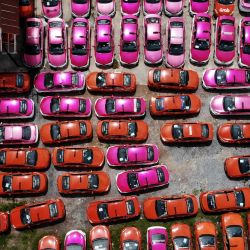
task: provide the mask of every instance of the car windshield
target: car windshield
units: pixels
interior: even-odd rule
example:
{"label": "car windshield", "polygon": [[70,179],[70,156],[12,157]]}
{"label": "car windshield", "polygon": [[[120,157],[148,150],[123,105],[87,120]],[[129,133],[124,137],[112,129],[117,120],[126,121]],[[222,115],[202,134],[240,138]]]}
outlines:
{"label": "car windshield", "polygon": [[233,237],[243,237],[243,231],[241,226],[230,226],[226,228],[227,235],[229,239]]}
{"label": "car windshield", "polygon": [[156,200],[155,204],[155,208],[157,216],[160,217],[166,215],[167,213],[166,205],[164,200]]}
{"label": "car windshield", "polygon": [[112,51],[110,42],[98,42],[96,51],[99,53],[110,53]]}
{"label": "car windshield", "polygon": [[70,244],[66,246],[65,250],[82,250],[83,249],[82,245],[76,244],[78,243],[72,243],[74,244]]}
{"label": "car windshield", "polygon": [[130,42],[123,42],[122,49],[122,51],[127,52],[136,52],[137,50],[137,48],[136,41],[132,41]]}
{"label": "car windshield", "polygon": [[103,122],[102,125],[102,134],[104,135],[108,135],[108,134],[109,130],[108,132],[109,122]]}
{"label": "car windshield", "polygon": [[190,239],[186,237],[175,237],[173,240],[173,241],[175,248],[175,249],[184,248],[189,248],[190,244]]}
{"label": "car windshield", "polygon": [[92,149],[85,149],[87,150],[83,150],[83,162],[89,164],[91,164],[93,161],[93,153]]}
{"label": "car windshield", "polygon": [[207,40],[195,39],[194,48],[198,50],[208,50],[209,48],[209,41]]}
{"label": "car windshield", "polygon": [[189,96],[185,95],[181,96],[180,97],[182,103],[181,106],[182,111],[183,110],[189,110],[191,106],[191,101]]}
{"label": "car windshield", "polygon": [[215,80],[218,85],[225,85],[227,83],[226,74],[226,70],[221,69],[217,69],[215,72]]}
{"label": "car windshield", "polygon": [[183,127],[182,125],[174,124],[172,127],[172,135],[174,139],[181,139],[183,136]]}
{"label": "car windshield", "polygon": [[130,215],[134,214],[135,212],[134,202],[131,200],[130,200],[126,201],[127,214],[128,213]]}
{"label": "car windshield", "polygon": [[147,3],[152,3],[150,4],[158,3],[162,0],[146,0]]}
{"label": "car windshield", "polygon": [[68,176],[63,176],[62,179],[62,188],[65,190],[69,190],[70,184],[70,177]]}
{"label": "car windshield", "polygon": [[236,201],[237,206],[242,207],[246,206],[245,205],[245,199],[244,195],[242,191],[235,191],[235,195]]}
{"label": "car windshield", "polygon": [[124,86],[127,86],[125,87],[131,86],[131,75],[129,74],[124,74],[123,79]]}
{"label": "car windshield", "polygon": [[234,49],[234,42],[232,41],[221,40],[219,44],[219,50],[226,51],[233,51]]}
{"label": "car windshield", "polygon": [[24,82],[24,78],[23,74],[19,73],[18,73],[16,77],[16,87],[21,88],[23,87]]}
{"label": "car windshield", "polygon": [[4,137],[5,128],[2,126],[0,126],[0,142],[2,142],[4,140],[5,136]]}
{"label": "car windshield", "polygon": [[50,216],[51,218],[59,216],[58,215],[58,209],[56,203],[51,203],[53,204],[49,204],[49,208]]}
{"label": "car windshield", "polygon": [[30,4],[30,0],[19,0],[20,7],[21,6],[29,6]]}
{"label": "car windshield", "polygon": [[150,51],[157,51],[161,50],[161,41],[159,40],[147,40],[146,47],[147,50]]}
{"label": "car windshield", "polygon": [[35,44],[33,45],[28,45],[26,44],[24,48],[24,53],[30,55],[36,55],[40,54],[41,50],[40,46]]}
{"label": "car windshield", "polygon": [[[239,158],[239,169],[242,174],[246,174],[250,172],[250,168],[249,159],[245,158]],[[0,157],[1,159],[1,155]]]}
{"label": "car windshield", "polygon": [[52,88],[54,85],[53,79],[54,75],[53,73],[46,73],[44,77],[44,83],[45,87],[50,88]]}
{"label": "car windshield", "polygon": [[110,114],[115,113],[115,100],[110,98],[109,97],[106,101],[105,107],[107,114]]}
{"label": "car windshield", "polygon": [[31,136],[31,127],[29,126],[26,126],[22,127],[22,139],[25,140],[30,140]]}
{"label": "car windshield", "polygon": [[153,161],[154,159],[154,150],[152,146],[148,146],[147,149],[147,158],[149,161]]}
{"label": "car windshield", "polygon": [[180,73],[180,85],[183,86],[187,86],[189,81],[189,75],[188,71],[185,70],[181,70]]}
{"label": "car windshield", "polygon": [[30,214],[30,209],[26,208],[22,209],[21,208],[20,215],[21,220],[24,225],[31,224],[32,222]]}
{"label": "car windshield", "polygon": [[119,148],[118,151],[118,159],[120,163],[123,163],[128,161],[128,150],[125,148]]}
{"label": "car windshield", "polygon": [[243,139],[243,137],[244,139],[243,132],[240,125],[234,124],[231,126],[231,135],[234,140],[241,139]]}
{"label": "car windshield", "polygon": [[184,49],[183,45],[179,44],[170,44],[169,50],[169,54],[172,55],[182,55],[184,53]]}
{"label": "car windshield", "polygon": [[108,208],[107,204],[103,203],[102,203],[97,206],[98,216],[100,220],[103,220],[109,218],[108,213]]}
{"label": "car windshield", "polygon": [[152,237],[152,243],[154,244],[161,243],[165,243],[166,242],[166,238],[164,234],[162,234],[158,233],[160,234],[153,234]]}
{"label": "car windshield", "polygon": [[207,199],[209,209],[213,210],[214,208],[215,210],[216,206],[215,196],[211,194],[208,194]]}
{"label": "car windshield", "polygon": [[136,137],[138,128],[137,127],[137,123],[135,122],[129,122],[128,125],[128,135],[131,137]]}
{"label": "car windshield", "polygon": [[92,243],[93,250],[109,250],[109,243],[108,239],[104,238],[97,238],[99,239],[95,239]]}
{"label": "car windshield", "polygon": [[28,105],[26,100],[21,100],[20,103],[19,111],[21,114],[25,114],[27,111]]}
{"label": "car windshield", "polygon": [[250,45],[249,44],[245,44],[247,45],[244,45],[243,49],[243,53],[246,54],[250,54]]}
{"label": "car windshield", "polygon": [[86,123],[85,122],[81,122],[79,123],[80,135],[86,135],[87,131]]}
{"label": "car windshield", "polygon": [[73,44],[72,50],[72,54],[75,55],[86,55],[87,53],[87,48],[85,44],[80,44],[82,45],[76,44],[74,46]]}
{"label": "car windshield", "polygon": [[193,200],[191,198],[187,198],[186,201],[187,209],[187,213],[193,213],[194,211],[194,207]]}
{"label": "car windshield", "polygon": [[51,131],[50,131],[52,139],[55,140],[59,140],[61,136],[60,133],[60,126],[55,124],[51,126]]}
{"label": "car windshield", "polygon": [[135,173],[128,173],[127,177],[128,181],[128,184],[131,189],[135,189],[139,187],[139,182],[137,176],[137,174]]}
{"label": "car windshield", "polygon": [[36,190],[38,190],[40,187],[40,176],[38,175],[34,175],[32,178],[32,188]]}
{"label": "car windshield", "polygon": [[79,112],[83,113],[86,112],[86,100],[84,99],[79,99]]}
{"label": "car windshield", "polygon": [[156,110],[159,111],[164,110],[164,98],[158,98],[155,100]]}
{"label": "car windshield", "polygon": [[100,87],[106,86],[106,80],[105,73],[101,72],[99,73],[97,73],[96,80],[96,84],[99,88]]}
{"label": "car windshield", "polygon": [[60,55],[64,53],[64,51],[63,44],[49,44],[49,50],[52,55]]}
{"label": "car windshield", "polygon": [[112,2],[112,0],[96,0],[100,3],[105,3],[103,4],[108,3]]}
{"label": "car windshield", "polygon": [[89,189],[94,190],[98,189],[99,185],[99,180],[98,175],[94,174],[90,174],[89,173],[88,178]]}
{"label": "car windshield", "polygon": [[51,101],[50,105],[50,109],[52,113],[56,113],[60,111],[60,99],[56,97],[57,98],[52,98]]}
{"label": "car windshield", "polygon": [[209,128],[207,124],[202,124],[201,128],[202,130],[202,137],[204,138],[208,138],[209,136]]}
{"label": "car windshield", "polygon": [[153,71],[153,81],[156,83],[160,83],[161,71],[162,70],[156,69]]}
{"label": "car windshield", "polygon": [[230,96],[227,96],[223,98],[223,107],[225,111],[232,111],[236,109],[235,104],[235,98]]}
{"label": "car windshield", "polygon": [[2,183],[2,187],[4,191],[4,192],[8,192],[12,191],[12,177],[8,175],[5,175],[3,178]]}
{"label": "car windshield", "polygon": [[156,169],[158,180],[160,182],[164,182],[165,180],[165,175],[163,169],[160,167]]}
{"label": "car windshield", "polygon": [[137,241],[128,240],[123,242],[123,246],[122,250],[139,250],[139,245]]}
{"label": "car windshield", "polygon": [[229,5],[234,3],[235,0],[218,0],[218,3],[225,5]]}
{"label": "car windshield", "polygon": [[4,151],[0,151],[0,163],[1,165],[5,164],[6,158],[6,152]]}
{"label": "car windshield", "polygon": [[88,0],[73,0],[73,2],[79,4],[83,4],[87,3]]}
{"label": "car windshield", "polygon": [[47,7],[54,7],[58,5],[59,0],[43,0],[43,4]]}
{"label": "car windshield", "polygon": [[203,247],[215,246],[215,237],[211,235],[203,235],[199,237],[199,244],[202,248]]}

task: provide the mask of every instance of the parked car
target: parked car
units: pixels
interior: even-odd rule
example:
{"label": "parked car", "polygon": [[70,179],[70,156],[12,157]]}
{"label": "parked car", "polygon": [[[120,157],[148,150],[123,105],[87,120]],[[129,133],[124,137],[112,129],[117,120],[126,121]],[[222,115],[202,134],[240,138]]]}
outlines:
{"label": "parked car", "polygon": [[71,146],[71,147],[55,147],[52,153],[52,162],[54,166],[62,168],[99,168],[104,164],[105,159],[103,151],[98,147],[94,146],[90,146],[78,147]]}
{"label": "parked car", "polygon": [[132,15],[126,15],[124,16],[123,16],[121,21],[120,42],[120,60],[121,64],[125,65],[134,66],[138,64],[139,63],[140,47],[139,30],[138,19],[136,16]]}
{"label": "parked car", "polygon": [[40,130],[41,135],[41,139],[44,144],[58,144],[66,142],[81,141],[92,139],[93,135],[92,125],[90,121],[78,120],[76,121],[60,121],[43,124]]}
{"label": "parked car", "polygon": [[113,17],[115,14],[115,0],[97,0],[96,3],[97,14],[101,16],[108,16]]}
{"label": "parked car", "polygon": [[116,142],[114,141],[122,142],[126,141],[127,142],[141,142],[147,140],[148,136],[148,126],[146,122],[139,120],[116,120],[118,121],[112,120],[103,120],[105,121],[100,121],[97,123],[97,127],[96,132],[99,140],[103,141],[107,141]]}
{"label": "parked car", "polygon": [[200,204],[201,208],[204,213],[214,213],[230,211],[238,211],[248,209],[250,208],[250,188],[234,188],[232,189],[221,190],[202,192],[200,195]]}
{"label": "parked car", "polygon": [[25,32],[24,51],[23,58],[24,64],[28,67],[37,68],[41,66],[42,66],[43,62],[44,52],[44,29],[42,20],[38,18],[27,18],[25,28],[26,28]]}
{"label": "parked car", "polygon": [[87,207],[86,214],[87,212],[87,217],[90,223],[93,224],[116,222],[124,220],[126,221],[133,218],[138,217],[140,214],[140,206],[138,198],[134,196],[126,196],[122,197],[121,197],[108,200],[102,200],[90,202]]}
{"label": "parked car", "polygon": [[58,176],[57,181],[57,187],[60,194],[74,195],[77,194],[100,194],[108,192],[110,188],[110,180],[109,176],[106,172],[100,171],[95,171],[91,172],[75,172],[65,173]]}
{"label": "parked car", "polygon": [[199,77],[196,71],[190,70],[179,69],[155,68],[157,69],[152,69],[148,71],[148,86],[151,88],[158,90],[166,90],[170,89],[175,90],[184,90],[193,91],[197,89],[199,84]]}
{"label": "parked car", "polygon": [[92,116],[91,115],[91,100],[88,98],[77,97],[65,96],[46,96],[41,99],[40,104],[40,111],[43,116],[56,117],[78,117],[83,118]]}
{"label": "parked car", "polygon": [[36,75],[34,81],[34,86],[37,92],[40,93],[53,93],[64,92],[79,91],[83,90],[85,87],[85,80],[84,73],[82,72],[76,72],[72,71],[64,72],[60,71],[62,72],[42,72]]}
{"label": "parked car", "polygon": [[85,250],[87,249],[86,240],[86,236],[85,232],[84,232],[80,230],[70,230],[66,235],[64,241],[64,249],[67,250],[77,249],[81,250]]}
{"label": "parked car", "polygon": [[159,156],[160,152],[159,149],[156,144],[144,144],[140,145],[124,145],[110,146],[107,150],[106,152],[107,162],[109,166],[127,167],[130,166],[139,166],[143,165],[145,166],[157,164],[159,160]]}
{"label": "parked car", "polygon": [[75,18],[72,25],[71,41],[70,54],[71,67],[74,68],[81,69],[85,69],[89,67],[90,60],[91,44],[91,32],[89,22],[87,19],[83,18]]}
{"label": "parked car", "polygon": [[208,69],[204,71],[202,79],[202,84],[205,89],[246,89],[250,88],[250,71],[246,69],[226,68],[216,68],[214,69]]}
{"label": "parked car", "polygon": [[152,116],[156,116],[183,115],[187,115],[196,114],[200,112],[201,104],[201,102],[198,96],[194,94],[178,95],[173,95],[169,94],[164,96],[151,97],[149,109]]}
{"label": "parked car", "polygon": [[144,217],[149,220],[165,220],[173,218],[177,218],[195,216],[198,212],[198,202],[195,196],[191,194],[183,194],[181,195],[177,195],[157,197],[152,197],[144,199],[143,204],[143,209]]}
{"label": "parked car", "polygon": [[92,72],[87,75],[86,79],[86,83],[87,87],[90,92],[111,93],[134,93],[136,89],[136,78],[135,74],[126,72]]}
{"label": "parked car", "polygon": [[34,0],[19,0],[19,14],[21,18],[25,18],[30,17],[34,14]]}
{"label": "parked car", "polygon": [[2,148],[4,149],[0,149],[0,169],[9,171],[16,170],[33,170],[37,171],[44,170],[48,168],[50,164],[50,154],[48,149],[44,148]]}
{"label": "parked car", "polygon": [[235,18],[232,16],[219,16],[217,19],[216,24],[215,45],[215,52],[214,57],[215,63],[219,64],[220,65],[228,65],[232,64],[233,61],[235,56],[235,46],[236,48],[235,33],[236,29]]}
{"label": "parked car", "polygon": [[59,239],[55,236],[51,235],[47,235],[43,237],[39,240],[38,246],[38,250],[50,249],[51,250],[60,250],[60,243]]}
{"label": "parked car", "polygon": [[9,216],[8,212],[0,212],[0,233],[5,233],[10,230]]}
{"label": "parked car", "polygon": [[170,143],[177,143],[204,142],[208,142],[213,140],[213,127],[212,123],[194,122],[186,122],[182,123],[174,122],[166,122],[161,128],[160,132],[160,136],[163,142]]}
{"label": "parked car", "polygon": [[146,111],[146,102],[144,98],[140,97],[115,97],[111,96],[113,97],[102,97],[97,99],[95,103],[95,112],[97,117],[100,118],[128,118],[141,117],[145,115]]}
{"label": "parked car", "polygon": [[49,65],[54,68],[63,68],[67,63],[67,41],[66,26],[64,20],[60,18],[50,18],[48,22],[48,27],[47,31],[48,41],[47,49],[48,59]]}
{"label": "parked car", "polygon": [[196,245],[196,249],[207,250],[205,249],[217,250],[217,232],[216,227],[214,224],[214,223],[208,221],[205,221],[201,222],[196,222],[194,228],[195,239]]}
{"label": "parked car", "polygon": [[23,119],[32,118],[34,115],[34,103],[32,99],[24,98],[0,98],[0,118],[3,119]]}
{"label": "parked car", "polygon": [[45,19],[56,18],[61,17],[62,15],[62,4],[61,0],[43,0],[42,3],[42,9],[43,15]]}
{"label": "parked car", "polygon": [[142,1],[143,3],[143,14],[145,15],[152,14],[156,14],[161,15],[163,7],[163,0],[144,0]]}
{"label": "parked car", "polygon": [[133,15],[138,16],[140,12],[140,0],[121,0],[121,14],[124,15]]}
{"label": "parked car", "polygon": [[224,168],[226,173],[228,177],[232,178],[232,179],[249,177],[250,175],[250,155],[241,155],[239,156],[234,156],[226,158],[226,159],[224,163]]}
{"label": "parked car", "polygon": [[161,27],[162,23],[161,16],[154,14],[149,14],[151,15],[146,15],[144,18],[144,61],[146,64],[153,65],[159,64],[162,62],[163,58],[163,47],[162,40]]}
{"label": "parked car", "polygon": [[109,228],[103,225],[96,225],[98,226],[94,226],[90,231],[90,236],[89,234],[91,248],[94,250],[96,249],[111,250],[112,248],[111,237],[110,233]]}
{"label": "parked car", "polygon": [[18,230],[30,228],[40,225],[48,224],[61,220],[65,217],[66,213],[64,204],[62,200],[60,199],[51,199],[43,202],[27,204],[20,206],[19,206],[15,208],[10,211],[10,220],[12,227]]}
{"label": "parked car", "polygon": [[114,58],[114,40],[113,36],[112,19],[108,16],[101,16],[96,18],[95,25],[95,62],[97,66],[110,66],[113,64]]}
{"label": "parked car", "polygon": [[183,67],[185,62],[185,23],[183,18],[181,17],[171,17],[168,21],[167,31],[165,32],[169,35],[167,35],[167,43],[166,60],[166,64],[168,67],[179,68]]}
{"label": "parked car", "polygon": [[126,227],[121,231],[120,238],[120,249],[122,250],[126,250],[133,249],[142,250],[142,239],[141,232],[135,227]]}
{"label": "parked car", "polygon": [[0,145],[23,145],[27,144],[29,145],[37,143],[38,139],[38,126],[32,123],[28,123],[22,124],[23,123],[19,124],[0,124]]}
{"label": "parked car", "polygon": [[148,191],[151,189],[158,187],[162,187],[168,185],[169,181],[169,173],[168,168],[164,165],[158,165],[152,167],[146,168],[142,168],[135,170],[128,170],[121,172],[116,175],[116,183],[118,191],[123,194],[124,193],[129,193],[138,192],[146,190]]}
{"label": "parked car", "polygon": [[242,12],[249,13],[250,11],[250,4],[248,0],[239,0],[239,10]]}
{"label": "parked car", "polygon": [[183,249],[188,250],[192,250],[193,248],[192,239],[192,235],[190,227],[188,224],[180,223],[174,223],[176,224],[172,224],[171,227],[170,232],[172,241],[173,249],[174,250],[179,250]]}
{"label": "parked car", "polygon": [[7,196],[20,195],[24,196],[29,195],[31,194],[36,195],[42,194],[46,192],[48,187],[48,180],[46,174],[42,173],[34,172],[30,172],[32,173],[0,173],[0,196]]}
{"label": "parked car", "polygon": [[214,15],[217,16],[229,15],[233,15],[235,6],[235,0],[226,0],[228,1],[222,0],[215,0],[214,3]]}
{"label": "parked car", "polygon": [[89,17],[91,8],[91,0],[85,0],[81,1],[77,0],[71,0],[71,6],[72,16],[75,17]]}
{"label": "parked car", "polygon": [[28,92],[30,89],[30,77],[28,73],[25,73],[18,72],[14,73],[0,73],[0,94],[17,93],[21,93]]}
{"label": "parked car", "polygon": [[210,110],[213,115],[249,115],[250,113],[249,108],[250,110],[250,96],[248,95],[217,95],[212,98],[210,102]]}
{"label": "parked car", "polygon": [[250,123],[223,123],[225,124],[221,124],[218,128],[217,135],[218,133],[218,138],[221,142],[226,143],[238,143],[240,144],[245,143],[249,143],[250,141],[250,136],[249,131],[250,127]]}
{"label": "parked car", "polygon": [[190,41],[190,61],[193,63],[197,63],[198,65],[205,64],[209,61],[210,54],[211,40],[211,26],[212,28],[211,21],[211,16],[208,14],[198,14],[193,17],[192,32],[192,37]]}
{"label": "parked car", "polygon": [[154,250],[159,250],[157,249],[163,250],[167,250],[168,242],[168,236],[167,231],[165,227],[157,226],[152,226],[147,229],[147,249]]}
{"label": "parked car", "polygon": [[183,14],[184,2],[183,0],[173,0],[175,1],[169,0],[164,0],[164,11],[167,16],[178,16]]}
{"label": "parked car", "polygon": [[208,13],[209,9],[210,1],[208,0],[189,0],[189,11],[191,16],[198,14],[204,13]]}
{"label": "parked car", "polygon": [[[238,59],[238,63],[240,67],[245,67],[249,68],[250,66],[250,17],[246,17],[241,19],[239,26],[238,46],[238,52],[239,56]],[[249,6],[250,7],[250,3]],[[250,12],[250,8],[249,9]]]}
{"label": "parked car", "polygon": [[221,222],[222,232],[223,238],[224,248],[235,249],[246,249],[244,226],[243,220],[240,214],[236,213],[227,213],[221,216]]}

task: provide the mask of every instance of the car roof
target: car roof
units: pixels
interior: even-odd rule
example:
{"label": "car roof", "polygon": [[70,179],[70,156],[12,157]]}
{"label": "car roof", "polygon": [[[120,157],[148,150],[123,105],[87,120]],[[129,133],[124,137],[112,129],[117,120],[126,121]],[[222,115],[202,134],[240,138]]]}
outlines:
{"label": "car roof", "polygon": [[158,23],[150,23],[148,24],[147,25],[147,39],[153,40],[157,40],[161,39],[161,35],[160,24]]}
{"label": "car roof", "polygon": [[125,23],[127,24],[123,24],[123,40],[126,41],[136,41],[137,37],[137,24],[129,23]]}
{"label": "car roof", "polygon": [[227,41],[234,41],[235,37],[235,31],[234,26],[228,25],[222,25],[221,28],[221,39]]}
{"label": "car roof", "polygon": [[63,40],[62,35],[63,35],[62,28],[60,27],[52,27],[54,28],[50,28],[49,36],[49,40],[51,43],[55,43],[58,44],[62,43]]}
{"label": "car roof", "polygon": [[204,39],[208,40],[210,39],[211,31],[210,23],[206,22],[200,22],[202,21],[198,22],[197,23],[196,37],[199,39]]}

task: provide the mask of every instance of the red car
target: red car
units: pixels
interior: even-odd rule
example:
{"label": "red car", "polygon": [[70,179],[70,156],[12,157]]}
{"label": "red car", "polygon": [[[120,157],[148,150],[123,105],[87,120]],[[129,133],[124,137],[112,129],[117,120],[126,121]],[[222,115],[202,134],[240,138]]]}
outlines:
{"label": "red car", "polygon": [[123,250],[142,250],[142,241],[141,232],[135,227],[126,227],[121,231],[120,240],[120,249]]}
{"label": "red car", "polygon": [[15,208],[10,211],[10,220],[11,224],[14,228],[18,230],[30,228],[38,225],[49,224],[61,220],[65,217],[66,213],[64,204],[62,200],[60,199],[57,199],[53,200],[48,200],[43,202],[30,204],[26,204]]}
{"label": "red car", "polygon": [[21,196],[32,194],[41,194],[46,192],[48,187],[48,181],[47,177],[45,173],[32,172],[30,173],[0,173],[0,196],[11,195],[23,195]]}
{"label": "red car", "polygon": [[138,198],[134,196],[125,196],[127,197],[122,197],[109,200],[94,201],[89,203],[87,207],[87,212],[86,210],[88,220],[92,224],[96,224],[114,222],[124,220],[128,220],[139,216],[140,214],[140,206]]}
{"label": "red car", "polygon": [[0,233],[4,233],[8,231],[10,227],[9,218],[9,214],[6,212],[0,212]]}
{"label": "red car", "polygon": [[234,156],[226,158],[225,162],[224,163],[224,168],[227,175],[229,177],[234,179],[235,178],[245,178],[250,177],[250,155],[242,155],[240,156]]}
{"label": "red car", "polygon": [[96,226],[95,226],[91,229],[90,234],[89,236],[90,240],[91,249],[96,250],[100,249],[101,250],[111,250],[112,248],[110,232],[108,228],[109,227],[107,227],[103,225],[98,225]]}
{"label": "red car", "polygon": [[173,246],[173,250],[192,250],[193,248],[192,239],[192,235],[191,230],[189,225],[182,223],[174,223],[176,224],[172,224],[170,231]]}
{"label": "red car", "polygon": [[204,192],[203,191],[200,195],[200,206],[203,212],[208,213],[213,213],[230,211],[239,210],[250,209],[250,188],[233,188],[235,189],[220,190]]}
{"label": "red car", "polygon": [[43,237],[39,240],[38,246],[38,250],[60,250],[60,244],[59,239],[55,236],[51,235],[47,235]]}
{"label": "red car", "polygon": [[50,153],[48,149],[42,148],[2,148],[4,149],[0,149],[0,168],[4,170],[14,170],[12,169],[19,170],[43,170],[47,169],[50,165]]}

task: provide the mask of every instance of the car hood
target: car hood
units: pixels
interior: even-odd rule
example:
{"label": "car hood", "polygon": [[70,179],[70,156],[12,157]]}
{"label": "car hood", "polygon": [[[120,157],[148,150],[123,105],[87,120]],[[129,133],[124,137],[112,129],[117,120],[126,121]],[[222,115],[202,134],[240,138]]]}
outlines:
{"label": "car hood", "polygon": [[42,54],[34,55],[32,55],[24,54],[24,61],[27,66],[34,67],[39,66],[42,62]]}
{"label": "car hood", "polygon": [[121,57],[121,59],[123,62],[128,64],[135,63],[138,61],[139,53],[140,52],[135,51],[137,52],[127,52],[121,51],[120,55]]}
{"label": "car hood", "polygon": [[72,6],[71,4],[72,11],[75,15],[79,16],[83,16],[87,14],[89,10],[90,6],[89,7],[89,2],[88,2],[85,4],[81,4],[73,3],[73,0],[72,2]]}
{"label": "car hood", "polygon": [[161,12],[162,6],[161,0],[159,3],[152,4],[150,3],[144,2],[144,8],[145,12],[152,14],[159,14],[157,13]]}
{"label": "car hood", "polygon": [[54,55],[48,54],[48,59],[50,64],[55,67],[62,67],[66,62],[66,53],[64,52],[63,54],[59,55]]}
{"label": "car hood", "polygon": [[232,51],[223,51],[216,49],[216,56],[218,59],[219,60],[222,62],[228,62],[232,60],[233,60],[234,56],[235,56],[235,52],[234,50]]}
{"label": "car hood", "polygon": [[124,13],[129,14],[135,14],[139,11],[140,5],[140,1],[139,1],[135,3],[126,3],[123,1],[121,1],[121,5]]}
{"label": "car hood", "polygon": [[197,2],[191,1],[190,5],[192,12],[197,13],[204,13],[208,11],[209,5],[209,1],[205,2]]}
{"label": "car hood", "polygon": [[98,12],[102,14],[103,15],[108,15],[112,13],[114,9],[115,5],[114,7],[114,2],[112,1],[109,3],[97,3],[97,8]]}
{"label": "car hood", "polygon": [[96,52],[95,54],[96,62],[103,65],[110,64],[112,62],[114,54],[112,53],[114,52],[106,53],[100,53]]}
{"label": "car hood", "polygon": [[176,56],[174,55],[170,55],[168,52],[167,55],[167,63],[173,67],[175,68],[176,67],[180,67],[184,62],[185,57],[184,54]]}
{"label": "car hood", "polygon": [[199,50],[192,48],[191,50],[191,54],[193,59],[198,62],[203,62],[208,60],[210,54],[210,50]]}
{"label": "car hood", "polygon": [[155,63],[159,62],[162,58],[162,50],[156,51],[150,51],[146,50],[144,51],[145,55],[145,59],[151,63]]}
{"label": "car hood", "polygon": [[182,10],[183,3],[182,1],[176,2],[172,2],[166,1],[165,3],[165,7],[167,11],[173,14],[178,13]]}

